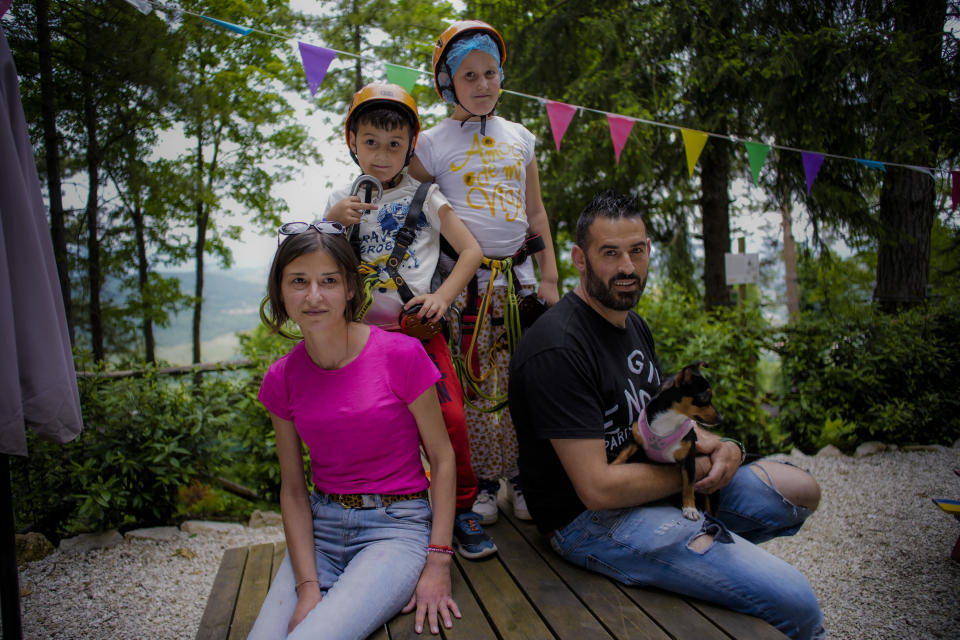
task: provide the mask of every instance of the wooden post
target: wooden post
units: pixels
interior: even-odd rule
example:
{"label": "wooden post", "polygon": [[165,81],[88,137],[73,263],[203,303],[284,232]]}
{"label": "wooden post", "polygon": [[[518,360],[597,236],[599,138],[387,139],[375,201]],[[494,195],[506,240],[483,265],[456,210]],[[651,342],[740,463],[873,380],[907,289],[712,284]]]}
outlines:
{"label": "wooden post", "polygon": [[[747,288],[747,284],[740,284],[738,287],[738,304],[741,308],[745,305]],[[745,238],[741,236],[738,240],[738,254],[745,254]]]}
{"label": "wooden post", "polygon": [[3,524],[0,533],[0,600],[2,611],[2,637],[11,640],[22,640],[22,626],[18,571],[16,561],[16,553],[11,474],[8,455],[0,452],[0,520]]}

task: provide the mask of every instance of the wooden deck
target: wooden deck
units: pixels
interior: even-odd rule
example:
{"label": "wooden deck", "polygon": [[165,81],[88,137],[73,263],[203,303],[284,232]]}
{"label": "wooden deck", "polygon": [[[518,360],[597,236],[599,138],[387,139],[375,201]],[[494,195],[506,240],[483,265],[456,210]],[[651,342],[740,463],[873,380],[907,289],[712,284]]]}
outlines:
{"label": "wooden deck", "polygon": [[[499,522],[486,529],[498,546],[499,554],[477,562],[456,558],[453,574],[453,594],[464,616],[449,630],[442,630],[442,637],[451,640],[608,639],[695,640],[781,640],[786,637],[759,618],[738,614],[716,606],[653,589],[632,588],[575,567],[555,555],[530,522],[517,521],[502,509]],[[197,633],[197,640],[245,640],[285,551],[285,542],[226,550]],[[397,616],[368,640],[392,640],[434,637],[426,631],[419,636],[413,632],[413,614]]]}

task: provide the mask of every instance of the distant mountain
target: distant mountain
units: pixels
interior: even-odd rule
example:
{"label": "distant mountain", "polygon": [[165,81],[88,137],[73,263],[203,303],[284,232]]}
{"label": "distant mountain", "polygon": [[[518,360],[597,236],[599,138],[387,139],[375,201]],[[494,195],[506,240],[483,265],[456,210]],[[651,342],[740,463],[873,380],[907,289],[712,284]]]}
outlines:
{"label": "distant mountain", "polygon": [[[222,360],[237,357],[233,352],[238,342],[235,337],[236,333],[252,330],[259,322],[259,305],[265,295],[267,275],[256,269],[234,269],[227,271],[212,270],[205,272],[201,326],[201,351],[204,361]],[[191,307],[173,316],[170,326],[155,330],[159,358],[178,364],[188,364],[192,357],[192,333],[193,311]],[[193,294],[196,275],[192,272],[168,272],[161,275],[178,278],[182,293]]]}

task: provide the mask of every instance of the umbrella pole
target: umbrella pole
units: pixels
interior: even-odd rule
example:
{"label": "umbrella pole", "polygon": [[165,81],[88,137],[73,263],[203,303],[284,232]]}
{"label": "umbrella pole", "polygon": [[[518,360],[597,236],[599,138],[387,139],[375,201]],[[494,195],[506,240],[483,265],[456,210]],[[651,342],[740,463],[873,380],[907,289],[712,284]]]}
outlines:
{"label": "umbrella pole", "polygon": [[2,637],[11,640],[22,640],[22,633],[18,570],[17,572],[13,504],[10,468],[8,455],[0,453],[0,605],[2,605]]}

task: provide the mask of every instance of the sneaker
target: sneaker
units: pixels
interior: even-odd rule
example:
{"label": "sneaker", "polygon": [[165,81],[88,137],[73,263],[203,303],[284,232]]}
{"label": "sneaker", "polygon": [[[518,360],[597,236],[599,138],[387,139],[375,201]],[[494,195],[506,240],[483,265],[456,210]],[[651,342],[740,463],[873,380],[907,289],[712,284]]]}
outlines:
{"label": "sneaker", "polygon": [[479,480],[479,489],[472,509],[474,513],[480,516],[480,524],[485,525],[490,525],[496,523],[498,518],[498,511],[497,494],[499,490],[499,480]]}
{"label": "sneaker", "polygon": [[497,548],[493,540],[482,529],[478,515],[470,511],[466,511],[457,515],[454,522],[453,537],[453,546],[462,557],[473,560],[489,556],[497,552]]}
{"label": "sneaker", "polygon": [[525,499],[518,483],[518,477],[513,477],[509,482],[510,489],[507,493],[513,505],[514,516],[518,519],[523,520],[532,520],[526,504]]}

